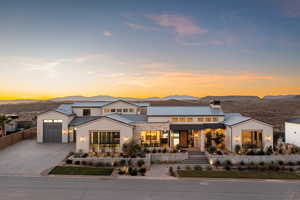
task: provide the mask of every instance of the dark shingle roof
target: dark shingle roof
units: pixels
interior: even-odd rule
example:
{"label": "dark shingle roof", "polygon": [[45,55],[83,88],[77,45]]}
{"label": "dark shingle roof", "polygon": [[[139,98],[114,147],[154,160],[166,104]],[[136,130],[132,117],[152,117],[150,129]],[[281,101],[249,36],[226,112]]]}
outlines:
{"label": "dark shingle roof", "polygon": [[87,123],[91,121],[93,121],[97,119],[101,118],[101,116],[86,116],[82,117],[76,117],[71,121],[69,125],[72,126],[77,126]]}

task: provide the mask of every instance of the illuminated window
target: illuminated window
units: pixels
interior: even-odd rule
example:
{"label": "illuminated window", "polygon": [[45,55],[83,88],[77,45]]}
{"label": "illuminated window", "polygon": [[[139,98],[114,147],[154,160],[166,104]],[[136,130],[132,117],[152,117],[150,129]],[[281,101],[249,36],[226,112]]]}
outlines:
{"label": "illuminated window", "polygon": [[218,118],[216,117],[211,118],[213,119],[213,122],[217,122],[218,120]]}
{"label": "illuminated window", "polygon": [[118,151],[120,147],[120,132],[116,131],[94,131],[90,132],[90,147],[92,151],[100,151],[102,150],[109,151],[111,150]]}
{"label": "illuminated window", "polygon": [[44,120],[44,123],[53,123],[53,120]]}
{"label": "illuminated window", "polygon": [[261,130],[259,131],[242,131],[242,146],[245,148],[261,148],[262,146],[262,132]]}
{"label": "illuminated window", "polygon": [[123,112],[126,113],[128,112],[128,109],[123,109]]}
{"label": "illuminated window", "polygon": [[117,109],[117,112],[120,113],[122,112],[122,109]]}
{"label": "illuminated window", "polygon": [[159,147],[164,145],[164,144],[168,145],[168,134],[162,134],[162,131],[141,131],[141,142],[142,146],[147,147]]}
{"label": "illuminated window", "polygon": [[109,113],[110,111],[110,109],[106,108],[104,110],[105,113]]}
{"label": "illuminated window", "polygon": [[187,120],[187,122],[193,122],[193,118],[192,117],[188,117]]}
{"label": "illuminated window", "polygon": [[172,122],[178,122],[178,118],[177,117],[173,117],[172,120]]}
{"label": "illuminated window", "polygon": [[211,122],[213,120],[209,117],[208,117],[206,118],[205,119],[206,122]]}
{"label": "illuminated window", "polygon": [[54,123],[62,123],[64,121],[60,120],[53,120]]}
{"label": "illuminated window", "polygon": [[131,108],[130,107],[129,112],[133,113],[135,111],[133,110],[135,109]]}
{"label": "illuminated window", "polygon": [[180,117],[179,120],[181,122],[185,122],[185,118],[184,117]]}
{"label": "illuminated window", "polygon": [[203,122],[205,120],[201,117],[200,116],[197,120],[199,121],[197,122]]}

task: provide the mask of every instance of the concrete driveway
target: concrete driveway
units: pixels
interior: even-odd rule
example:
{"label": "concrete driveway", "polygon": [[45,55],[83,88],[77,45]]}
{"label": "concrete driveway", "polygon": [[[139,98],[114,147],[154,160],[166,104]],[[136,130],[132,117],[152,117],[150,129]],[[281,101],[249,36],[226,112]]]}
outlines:
{"label": "concrete driveway", "polygon": [[25,140],[2,150],[0,150],[0,176],[8,175],[31,176],[39,176],[41,172],[54,166],[60,162],[66,157],[69,152],[74,150],[74,144],[37,144],[35,140]]}

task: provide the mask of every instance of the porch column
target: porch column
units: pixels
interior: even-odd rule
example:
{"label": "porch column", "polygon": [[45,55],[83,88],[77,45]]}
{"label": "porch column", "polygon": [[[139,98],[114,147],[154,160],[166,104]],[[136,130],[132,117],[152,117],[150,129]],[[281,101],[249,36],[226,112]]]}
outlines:
{"label": "porch column", "polygon": [[169,148],[173,148],[174,147],[173,140],[173,133],[170,129],[169,134],[169,141],[170,139],[169,144]]}
{"label": "porch column", "polygon": [[201,141],[200,149],[203,153],[205,150],[205,134],[204,130],[201,130],[200,133],[201,138],[200,143]]}

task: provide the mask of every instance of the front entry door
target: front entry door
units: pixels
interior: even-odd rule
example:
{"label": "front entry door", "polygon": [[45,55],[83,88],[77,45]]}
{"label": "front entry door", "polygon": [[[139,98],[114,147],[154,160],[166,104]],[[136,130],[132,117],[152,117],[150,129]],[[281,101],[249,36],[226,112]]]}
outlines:
{"label": "front entry door", "polygon": [[180,139],[179,143],[180,141],[180,146],[184,148],[188,148],[188,132],[186,131],[180,131]]}

